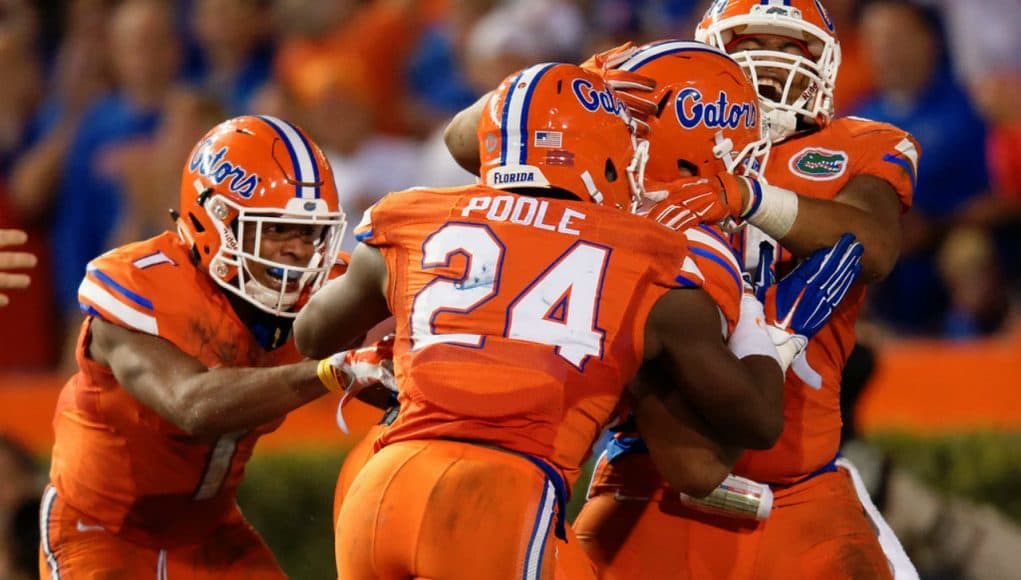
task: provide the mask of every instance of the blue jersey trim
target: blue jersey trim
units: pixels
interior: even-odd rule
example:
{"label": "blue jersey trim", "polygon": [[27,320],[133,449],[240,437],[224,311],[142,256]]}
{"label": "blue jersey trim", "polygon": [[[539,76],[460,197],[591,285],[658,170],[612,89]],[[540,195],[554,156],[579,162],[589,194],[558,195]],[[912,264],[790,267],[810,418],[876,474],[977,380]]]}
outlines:
{"label": "blue jersey trim", "polygon": [[118,283],[112,278],[95,267],[88,267],[87,272],[95,276],[107,286],[136,304],[150,311],[154,310],[153,303],[148,299],[132,291]]}
{"label": "blue jersey trim", "polygon": [[910,162],[900,157],[888,153],[883,156],[882,160],[897,165],[903,168],[910,178],[913,186],[916,186],[917,177],[915,173],[914,168]]}
{"label": "blue jersey trim", "polygon": [[739,292],[743,292],[743,286],[740,274],[735,270],[731,264],[716,254],[708,250],[693,246],[688,249],[693,254],[706,258],[722,266],[732,278],[737,286]]}

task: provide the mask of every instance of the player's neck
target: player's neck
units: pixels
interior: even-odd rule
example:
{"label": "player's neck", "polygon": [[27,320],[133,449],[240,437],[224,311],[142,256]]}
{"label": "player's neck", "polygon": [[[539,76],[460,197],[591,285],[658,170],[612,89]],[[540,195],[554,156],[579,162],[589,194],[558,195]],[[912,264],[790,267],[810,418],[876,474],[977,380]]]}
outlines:
{"label": "player's neck", "polygon": [[271,351],[285,344],[289,338],[292,330],[293,319],[277,316],[259,309],[244,299],[232,293],[225,293],[235,313],[252,334],[265,351]]}

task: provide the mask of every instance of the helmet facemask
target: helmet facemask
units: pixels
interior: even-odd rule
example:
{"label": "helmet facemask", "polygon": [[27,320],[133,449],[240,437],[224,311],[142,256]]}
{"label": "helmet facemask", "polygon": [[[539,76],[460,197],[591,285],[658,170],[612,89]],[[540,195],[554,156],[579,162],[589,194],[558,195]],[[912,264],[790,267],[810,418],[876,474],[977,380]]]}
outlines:
{"label": "helmet facemask", "polygon": [[[762,122],[769,132],[767,137],[778,142],[798,131],[798,119],[802,118],[820,126],[827,124],[833,115],[833,96],[834,86],[818,73],[816,63],[804,56],[779,51],[758,49],[733,51],[729,53],[741,67],[759,93],[760,97]],[[774,71],[781,71],[778,80]],[[798,84],[804,84],[805,88],[799,90]],[[835,79],[835,70],[831,76]]]}
{"label": "helmet facemask", "polygon": [[[319,289],[326,281],[335,262],[346,227],[346,218],[342,211],[329,212],[324,201],[294,198],[283,211],[273,208],[251,208],[242,206],[223,196],[214,194],[202,204],[220,237],[219,249],[210,261],[209,273],[216,283],[262,310],[278,316],[292,318],[298,314],[292,309],[304,296]],[[265,226],[277,224],[295,226],[310,226],[323,228],[315,240],[309,240],[314,245],[308,264],[298,265],[277,261],[261,255]],[[279,288],[274,288],[260,281],[253,271],[253,266],[266,269],[267,275],[280,280]],[[254,232],[250,249],[245,247],[246,233]]]}
{"label": "helmet facemask", "polygon": [[[760,94],[763,123],[768,126],[770,140],[779,141],[799,130],[799,119],[820,126],[828,125],[834,114],[834,89],[841,58],[840,48],[827,14],[822,19],[829,31],[806,19],[808,15],[793,6],[753,5],[748,13],[736,15],[716,14],[712,8],[696,32],[696,39],[723,50],[738,62]],[[770,49],[734,49],[735,45],[745,38],[764,35],[779,36],[792,39],[803,46],[805,54],[796,54]],[[823,15],[823,9],[817,4],[816,9]],[[804,89],[799,88],[798,84],[806,84]]]}

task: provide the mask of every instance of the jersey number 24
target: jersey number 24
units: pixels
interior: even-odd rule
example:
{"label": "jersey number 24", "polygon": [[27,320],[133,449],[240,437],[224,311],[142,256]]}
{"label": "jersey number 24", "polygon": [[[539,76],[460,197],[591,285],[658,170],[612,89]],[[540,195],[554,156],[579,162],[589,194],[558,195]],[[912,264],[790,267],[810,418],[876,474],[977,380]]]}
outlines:
{"label": "jersey number 24", "polygon": [[[553,346],[558,355],[581,370],[589,356],[601,356],[606,332],[597,326],[599,300],[611,248],[579,240],[536,276],[535,280],[513,298],[508,308],[503,335],[508,338]],[[431,345],[443,343],[474,347],[481,347],[485,339],[481,334],[461,333],[437,333],[434,324],[435,316],[442,312],[467,314],[494,298],[499,293],[505,246],[486,225],[449,221],[424,242],[421,267],[425,270],[449,266],[452,257],[458,254],[466,256],[466,270],[461,278],[439,277],[422,288],[414,299],[411,316],[412,349],[417,350]]]}

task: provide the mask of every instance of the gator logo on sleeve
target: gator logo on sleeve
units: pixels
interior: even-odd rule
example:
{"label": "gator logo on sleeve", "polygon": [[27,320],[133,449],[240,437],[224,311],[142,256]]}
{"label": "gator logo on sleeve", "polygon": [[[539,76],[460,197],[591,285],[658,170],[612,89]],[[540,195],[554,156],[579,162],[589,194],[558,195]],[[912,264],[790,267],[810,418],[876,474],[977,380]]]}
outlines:
{"label": "gator logo on sleeve", "polygon": [[837,179],[845,173],[848,165],[848,155],[843,151],[834,151],[822,148],[806,148],[792,157],[789,163],[790,170],[795,174],[810,180],[819,181],[825,181]]}

